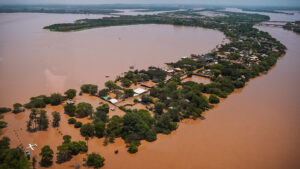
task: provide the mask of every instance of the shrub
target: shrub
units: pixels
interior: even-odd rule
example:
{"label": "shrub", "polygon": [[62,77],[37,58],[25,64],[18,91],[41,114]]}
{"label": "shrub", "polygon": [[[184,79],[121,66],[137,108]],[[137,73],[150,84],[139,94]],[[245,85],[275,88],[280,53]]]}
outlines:
{"label": "shrub", "polygon": [[72,118],[71,117],[68,121],[68,124],[75,124],[76,123],[76,119]]}
{"label": "shrub", "polygon": [[80,128],[82,125],[82,123],[80,122],[76,122],[74,126],[76,128]]}
{"label": "shrub", "polygon": [[74,89],[69,89],[64,93],[68,99],[72,99],[76,96],[76,92],[78,92]]}
{"label": "shrub", "polygon": [[132,154],[136,153],[137,151],[138,153],[138,148],[136,144],[134,143],[130,143],[126,146],[128,147],[128,152]]}
{"label": "shrub", "polygon": [[57,105],[61,104],[64,99],[64,98],[61,94],[57,93],[55,93],[51,95],[50,98],[50,104],[53,105]]}
{"label": "shrub", "polygon": [[86,117],[91,114],[93,113],[93,108],[91,104],[84,102],[82,102],[78,104],[75,111],[77,117],[81,118]]}
{"label": "shrub", "polygon": [[86,123],[88,124],[85,124],[81,127],[80,131],[81,135],[85,137],[85,136],[92,137],[94,136],[95,130],[95,126],[93,124],[89,123]]}
{"label": "shrub", "polygon": [[99,168],[103,166],[104,164],[105,159],[100,155],[95,153],[91,153],[93,154],[88,154],[87,157],[88,157],[87,160],[87,165],[89,166],[93,166],[95,168]]}
{"label": "shrub", "polygon": [[98,90],[98,86],[97,85],[89,84],[85,84],[81,86],[81,92],[83,93],[87,93],[91,95],[96,95],[96,94]]}
{"label": "shrub", "polygon": [[11,109],[9,108],[4,107],[0,107],[0,115],[2,113],[6,113],[11,111]]}
{"label": "shrub", "polygon": [[69,116],[74,117],[75,115],[76,106],[73,104],[66,104],[64,107],[64,112],[69,115]]}
{"label": "shrub", "polygon": [[52,165],[53,154],[53,150],[51,149],[49,145],[45,145],[42,149],[40,155],[42,156],[41,163],[42,166],[48,166]]}
{"label": "shrub", "polygon": [[209,102],[213,104],[216,104],[220,102],[219,98],[214,94],[211,94],[209,98]]}

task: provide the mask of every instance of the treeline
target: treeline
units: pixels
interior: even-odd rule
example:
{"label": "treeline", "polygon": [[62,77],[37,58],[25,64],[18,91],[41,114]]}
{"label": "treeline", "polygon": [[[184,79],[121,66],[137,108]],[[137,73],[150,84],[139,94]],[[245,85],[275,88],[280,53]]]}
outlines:
{"label": "treeline", "polygon": [[282,27],[285,29],[290,30],[297,33],[300,33],[300,21],[294,21],[296,22],[291,22],[287,23]]}

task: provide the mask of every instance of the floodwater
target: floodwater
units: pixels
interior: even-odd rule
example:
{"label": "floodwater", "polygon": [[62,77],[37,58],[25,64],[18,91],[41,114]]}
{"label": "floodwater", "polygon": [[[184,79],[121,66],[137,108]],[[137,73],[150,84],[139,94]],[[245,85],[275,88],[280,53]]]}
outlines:
{"label": "floodwater", "polygon": [[[224,37],[223,33],[217,31],[200,28],[165,25],[150,25],[118,26],[114,27],[93,29],[76,32],[60,33],[62,32],[52,32],[42,29],[43,27],[54,23],[71,22],[77,19],[89,17],[96,18],[97,16],[102,17],[104,15],[79,15],[23,13],[16,13],[12,14],[0,14],[0,79],[1,83],[0,92],[0,106],[10,106],[16,102],[26,103],[30,97],[42,94],[49,94],[55,92],[64,92],[66,89],[73,88],[79,89],[80,85],[87,83],[97,84],[102,88],[105,81],[112,79],[124,72],[128,70],[130,66],[141,69],[145,69],[149,66],[163,66],[164,63],[178,60],[182,56],[186,56],[193,53],[198,54],[202,54],[208,52],[220,44]],[[105,76],[110,76],[110,78],[105,78]]]}
{"label": "floodwater", "polygon": [[[114,144],[110,144],[106,147],[102,145],[104,139],[98,139],[94,138],[88,141],[89,147],[89,153],[93,152],[97,152],[106,158],[104,169],[112,169],[116,168],[120,169],[135,168],[154,169],[152,168],[164,169],[168,168],[181,169],[196,169],[200,168],[211,169],[295,169],[300,168],[300,161],[298,160],[300,155],[300,117],[299,113],[300,107],[299,101],[300,71],[300,51],[299,46],[300,40],[300,36],[290,31],[272,27],[259,27],[260,30],[266,31],[286,45],[288,49],[286,55],[279,59],[277,65],[266,74],[250,81],[245,88],[236,91],[212,110],[204,114],[205,120],[186,120],[180,123],[178,129],[170,135],[159,135],[158,140],[152,143],[148,143],[143,141],[138,153],[132,155],[127,152],[123,141],[117,138]],[[3,130],[4,134],[13,138],[13,147],[18,144],[14,131],[15,129],[21,140],[25,140],[23,144],[34,143],[39,144],[39,148],[45,144],[50,144],[51,148],[55,150],[57,145],[61,144],[62,140],[59,130],[64,134],[71,134],[75,140],[84,140],[79,134],[79,129],[75,129],[70,125],[66,124],[67,116],[63,114],[61,125],[58,130],[50,127],[47,132],[28,133],[24,131],[26,125],[24,120],[28,118],[28,113],[22,113],[15,115],[9,113],[5,115],[5,121],[8,121],[8,128]],[[76,164],[83,164],[82,158],[87,157],[81,153],[75,157],[70,161],[61,165],[54,164],[51,168],[72,168]],[[84,99],[92,100],[96,103],[101,99],[85,96],[77,98],[77,100]],[[62,111],[60,106],[54,107],[48,106],[48,113],[55,110]],[[25,123],[10,123],[17,120]],[[113,154],[116,149],[120,150],[118,154]],[[39,153],[35,151],[35,156]]]}

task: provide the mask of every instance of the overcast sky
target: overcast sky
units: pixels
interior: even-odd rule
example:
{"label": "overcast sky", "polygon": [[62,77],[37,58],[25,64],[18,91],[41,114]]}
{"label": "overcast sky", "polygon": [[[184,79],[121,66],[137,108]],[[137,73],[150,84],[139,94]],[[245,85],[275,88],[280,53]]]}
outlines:
{"label": "overcast sky", "polygon": [[138,4],[195,4],[216,5],[250,5],[255,6],[259,5],[268,6],[300,6],[300,0],[0,0],[0,4],[109,4],[118,3],[133,4],[131,3]]}

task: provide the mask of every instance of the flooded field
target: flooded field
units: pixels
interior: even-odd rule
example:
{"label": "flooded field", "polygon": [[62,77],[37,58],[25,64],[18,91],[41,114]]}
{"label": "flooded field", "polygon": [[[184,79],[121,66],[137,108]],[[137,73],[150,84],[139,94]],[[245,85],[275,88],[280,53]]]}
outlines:
{"label": "flooded field", "polygon": [[[224,36],[221,32],[199,28],[164,25],[151,25],[119,26],[115,27],[94,29],[77,32],[62,33],[43,30],[42,27],[55,23],[70,22],[81,17],[84,18],[90,15],[81,15],[37,14],[25,13],[27,14],[0,14],[0,79],[1,83],[0,92],[0,106],[10,106],[16,102],[26,103],[30,97],[42,94],[49,94],[55,92],[63,92],[69,88],[74,88],[79,89],[80,85],[87,83],[97,84],[99,87],[103,87],[104,82],[128,70],[130,66],[141,69],[150,66],[163,66],[164,63],[178,60],[182,56],[186,56],[193,53],[200,54],[207,52],[216,47],[217,44],[220,44]],[[98,15],[91,15],[90,17],[95,17]]]}

